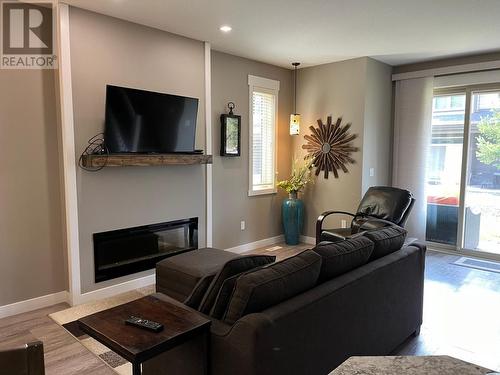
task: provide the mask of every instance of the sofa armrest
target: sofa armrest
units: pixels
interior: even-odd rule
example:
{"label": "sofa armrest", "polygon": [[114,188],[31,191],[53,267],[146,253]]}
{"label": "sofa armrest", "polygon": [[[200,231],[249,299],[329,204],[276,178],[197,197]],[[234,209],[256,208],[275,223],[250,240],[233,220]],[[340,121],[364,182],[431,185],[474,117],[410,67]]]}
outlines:
{"label": "sofa armrest", "polygon": [[426,250],[426,243],[422,241],[418,240],[416,240],[407,245],[408,246],[417,247],[415,248],[421,249],[419,250],[425,254]]}
{"label": "sofa armrest", "polygon": [[221,321],[212,319],[211,332],[211,355],[212,361],[211,366],[212,370],[211,373],[221,375],[230,375],[234,374],[243,375],[268,374],[262,364],[268,362],[263,359],[274,354],[268,350],[269,345],[263,345],[263,343],[269,340],[265,338],[268,332],[272,332],[271,327],[273,323],[268,317],[263,314],[257,313],[247,315],[241,318],[232,325],[228,325]]}

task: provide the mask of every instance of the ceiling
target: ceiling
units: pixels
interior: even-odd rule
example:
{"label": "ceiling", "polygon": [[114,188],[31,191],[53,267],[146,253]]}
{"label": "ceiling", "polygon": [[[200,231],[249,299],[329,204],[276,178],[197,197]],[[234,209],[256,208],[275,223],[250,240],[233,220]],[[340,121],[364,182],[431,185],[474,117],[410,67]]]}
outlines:
{"label": "ceiling", "polygon": [[[238,0],[62,0],[68,4],[211,43],[213,49],[285,67],[291,67],[290,62],[300,61],[304,67],[364,56],[369,56],[393,66],[440,58],[500,50],[500,0]],[[231,25],[233,30],[225,35],[218,29],[222,25]]]}

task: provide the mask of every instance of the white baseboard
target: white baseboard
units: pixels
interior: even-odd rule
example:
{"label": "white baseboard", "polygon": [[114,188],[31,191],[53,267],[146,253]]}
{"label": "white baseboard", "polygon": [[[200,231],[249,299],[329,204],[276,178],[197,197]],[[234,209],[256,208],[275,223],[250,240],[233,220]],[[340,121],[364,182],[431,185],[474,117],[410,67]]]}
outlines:
{"label": "white baseboard", "polygon": [[306,236],[301,235],[300,238],[300,242],[303,243],[313,245],[317,244],[316,243],[316,239],[314,237]]}
{"label": "white baseboard", "polygon": [[445,254],[452,255],[457,257],[461,257],[463,256],[472,258],[483,259],[491,261],[500,262],[500,255],[498,254],[488,253],[480,251],[474,250],[465,250],[467,249],[456,250],[456,249],[444,246],[440,246],[439,244],[427,243],[427,250]]}
{"label": "white baseboard", "polygon": [[284,241],[284,237],[283,235],[279,235],[279,236],[272,237],[245,244],[240,245],[235,247],[224,249],[227,251],[233,252],[238,254],[253,250],[259,249],[259,248],[276,244]]}
{"label": "white baseboard", "polygon": [[51,294],[30,299],[14,303],[8,305],[0,306],[0,318],[2,318],[27,312],[35,310],[57,304],[69,301],[69,295],[67,291],[63,291]]}
{"label": "white baseboard", "polygon": [[122,293],[126,292],[143,287],[151,285],[156,283],[156,278],[155,274],[154,274],[127,281],[119,284],[113,285],[92,291],[84,293],[79,296],[74,296],[74,305],[90,302],[110,297]]}
{"label": "white baseboard", "polygon": [[[73,298],[73,304],[75,305],[89,302],[114,296],[115,295],[150,285],[155,284],[156,280],[155,274],[154,274],[106,287],[93,291],[82,294]],[[27,312],[54,305],[60,303],[70,303],[69,293],[66,291],[56,293],[18,302],[8,305],[0,306],[0,318],[2,318]]]}
{"label": "white baseboard", "polygon": [[[73,303],[76,305],[110,297],[122,293],[150,285],[155,284],[156,280],[155,274],[139,278],[85,293],[78,296],[73,296]],[[34,310],[63,302],[70,303],[69,293],[66,291],[56,293],[10,304],[11,305],[0,306],[0,318],[6,317]],[[284,241],[284,235],[277,236],[268,238],[226,249],[225,250],[240,254],[249,251],[276,244]],[[306,236],[300,236],[300,242],[313,245],[315,244],[315,238]]]}

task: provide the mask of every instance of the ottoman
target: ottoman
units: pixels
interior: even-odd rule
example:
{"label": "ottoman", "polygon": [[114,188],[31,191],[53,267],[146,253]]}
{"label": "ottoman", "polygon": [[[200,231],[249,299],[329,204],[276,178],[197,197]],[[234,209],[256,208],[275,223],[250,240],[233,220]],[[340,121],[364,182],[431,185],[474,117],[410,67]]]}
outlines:
{"label": "ottoman", "polygon": [[204,248],[187,252],[167,258],[156,264],[156,291],[167,295],[181,302],[185,302],[192,292],[200,280],[216,274],[227,261],[242,256],[238,254],[214,248]]}

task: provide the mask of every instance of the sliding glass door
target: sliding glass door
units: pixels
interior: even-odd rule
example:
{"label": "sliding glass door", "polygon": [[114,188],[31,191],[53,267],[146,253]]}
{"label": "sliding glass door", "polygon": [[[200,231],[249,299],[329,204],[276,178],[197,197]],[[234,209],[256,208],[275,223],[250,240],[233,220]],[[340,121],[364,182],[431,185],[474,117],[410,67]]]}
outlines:
{"label": "sliding glass door", "polygon": [[500,88],[463,88],[436,92],[433,99],[432,134],[428,162],[427,201],[427,217],[426,240],[462,249],[500,254]]}
{"label": "sliding glass door", "polygon": [[464,137],[466,92],[452,92],[444,94],[438,94],[433,97],[432,136],[428,159],[427,182],[427,215],[426,240],[456,246],[458,233],[460,188],[462,169],[461,165]]}
{"label": "sliding glass door", "polygon": [[500,89],[489,91],[471,91],[469,138],[464,201],[465,210],[464,237],[464,248],[500,254]]}

